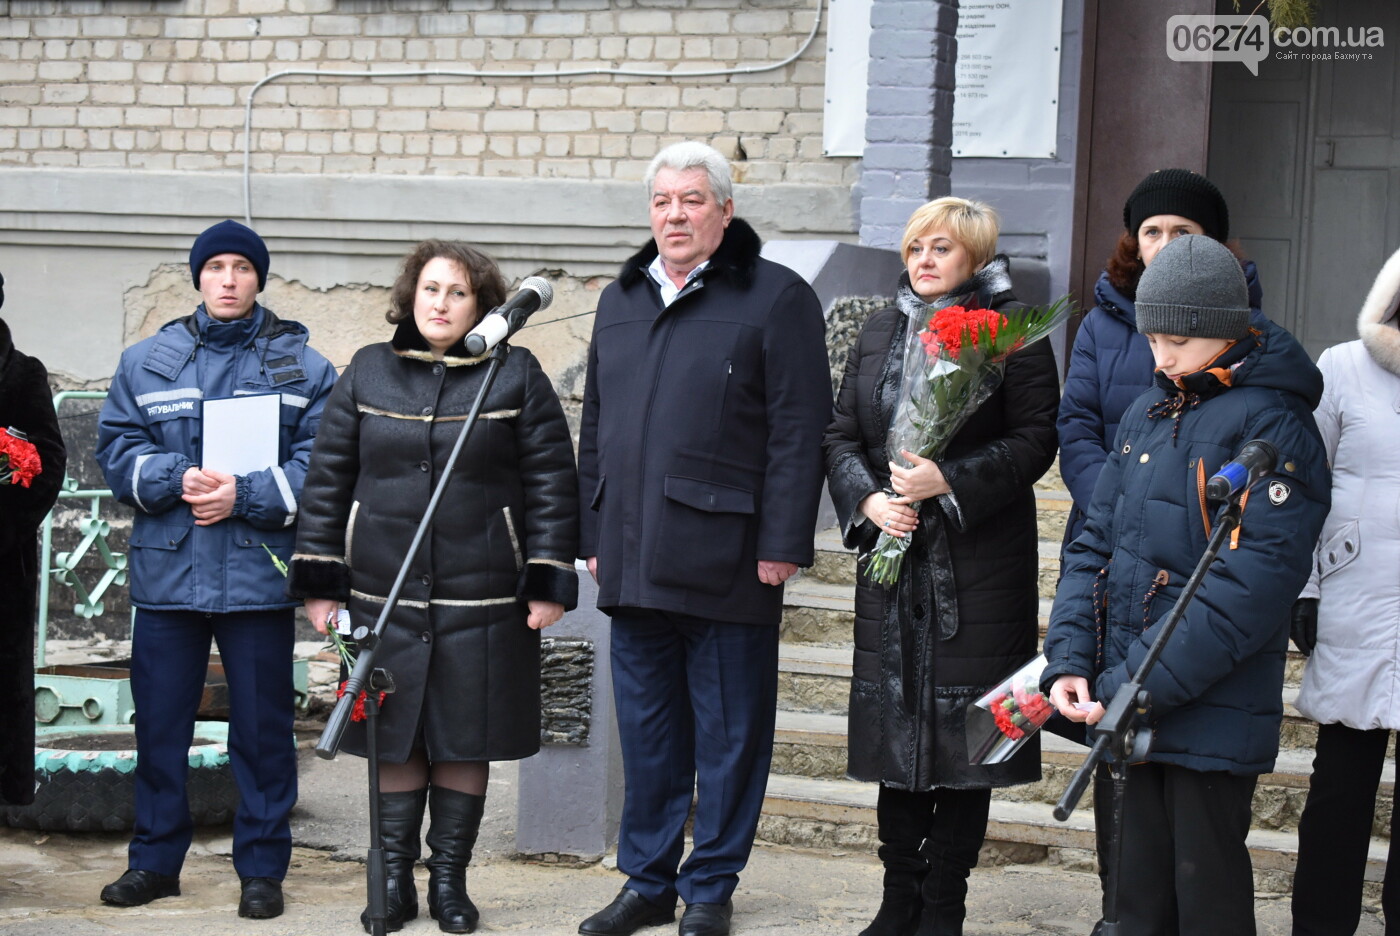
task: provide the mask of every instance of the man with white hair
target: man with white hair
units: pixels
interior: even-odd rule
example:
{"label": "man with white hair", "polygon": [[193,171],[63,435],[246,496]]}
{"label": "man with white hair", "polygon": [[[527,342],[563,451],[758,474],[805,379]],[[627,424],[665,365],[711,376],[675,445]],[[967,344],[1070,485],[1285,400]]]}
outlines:
{"label": "man with white hair", "polygon": [[[626,786],[617,864],[630,878],[613,903],[580,924],[582,936],[626,936],[639,928],[674,920],[677,895],[686,903],[680,936],[723,936],[729,932],[733,892],[752,847],[771,761],[777,692],[777,653],[783,582],[813,558],[813,534],[822,481],[821,436],[830,418],[831,398],[822,309],[810,286],[791,270],[761,258],[757,233],[734,214],[729,167],[723,156],[707,145],[685,141],[662,150],[645,173],[653,241],[631,258],[600,299],[590,352],[580,442],[580,492],[591,508],[582,511],[581,552],[599,585],[598,606],[612,617],[611,656]],[[692,851],[683,865],[684,831],[693,796],[696,800]]]}

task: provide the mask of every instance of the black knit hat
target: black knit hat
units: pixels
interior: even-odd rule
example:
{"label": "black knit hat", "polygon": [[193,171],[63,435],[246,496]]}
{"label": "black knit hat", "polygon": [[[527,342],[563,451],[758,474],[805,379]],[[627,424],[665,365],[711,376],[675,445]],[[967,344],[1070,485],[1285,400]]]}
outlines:
{"label": "black knit hat", "polygon": [[1218,188],[1204,176],[1186,169],[1166,169],[1153,172],[1142,180],[1133,191],[1124,206],[1124,223],[1129,234],[1136,236],[1143,221],[1157,215],[1167,214],[1181,216],[1200,224],[1206,235],[1223,242],[1227,239],[1229,230],[1228,207]]}
{"label": "black knit hat", "polygon": [[244,257],[252,264],[258,275],[259,291],[265,288],[270,262],[269,252],[262,238],[251,229],[233,220],[226,220],[213,225],[199,235],[190,251],[190,267],[195,288],[200,288],[200,275],[204,265],[212,257],[225,253],[233,253]]}

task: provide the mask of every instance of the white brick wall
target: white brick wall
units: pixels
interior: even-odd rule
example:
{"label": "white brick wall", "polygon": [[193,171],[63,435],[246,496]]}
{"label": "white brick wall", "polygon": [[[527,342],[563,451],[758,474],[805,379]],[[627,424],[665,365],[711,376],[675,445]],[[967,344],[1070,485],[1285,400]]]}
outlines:
{"label": "white brick wall", "polygon": [[[387,0],[108,0],[0,0],[0,129],[0,162],[11,165],[232,171],[243,166],[243,107],[252,84],[288,67],[345,70],[442,68],[523,71],[603,66],[691,70],[764,64],[795,52],[811,26],[816,0]],[[680,138],[702,138],[730,155],[741,140],[751,161],[740,170],[746,181],[852,183],[855,160],[825,158],[820,153],[824,40],[821,35],[800,61],[774,72],[715,78],[588,77],[555,79],[425,77],[387,80],[288,77],[260,89],[253,112],[253,165],[262,172],[460,174],[510,177],[637,178],[657,149]]]}

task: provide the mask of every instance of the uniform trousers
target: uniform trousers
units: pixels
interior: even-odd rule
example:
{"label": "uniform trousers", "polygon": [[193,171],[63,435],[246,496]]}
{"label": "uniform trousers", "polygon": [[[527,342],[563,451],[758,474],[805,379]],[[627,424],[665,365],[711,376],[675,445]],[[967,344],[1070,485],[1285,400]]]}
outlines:
{"label": "uniform trousers", "polygon": [[[1308,796],[1299,825],[1299,853],[1294,877],[1292,903],[1294,936],[1353,936],[1360,921],[1363,881],[1372,832],[1376,800],[1390,734],[1388,729],[1361,730],[1338,724],[1322,724],[1319,731]],[[1391,835],[1381,899],[1387,936],[1400,932],[1400,846]],[[1392,811],[1400,804],[1400,784],[1393,794]]]}
{"label": "uniform trousers", "polygon": [[1251,800],[1258,777],[1234,775],[1223,771],[1202,772],[1174,765],[1151,762],[1130,767],[1125,797],[1122,854],[1117,900],[1119,931],[1132,936],[1252,936],[1256,931],[1253,910],[1253,883],[1251,859],[1245,842],[1251,819]]}
{"label": "uniform trousers", "polygon": [[216,640],[227,679],[229,698],[229,758],[240,796],[233,829],[233,863],[240,877],[284,878],[292,851],[288,816],[297,798],[297,759],[293,728],[294,709],[293,658],[294,622],[292,609],[221,614],[137,609],[133,633],[132,688],[136,711],[135,825],[128,858],[129,868],[178,876],[194,830],[187,791],[188,758],[198,707],[206,678],[211,642]]}
{"label": "uniform trousers", "polygon": [[[618,868],[629,875],[628,886],[655,903],[673,902],[677,894],[687,903],[723,903],[729,899],[751,851],[766,788],[773,747],[777,694],[778,627],[715,621],[669,612],[624,608],[613,613],[611,639],[614,690],[624,768],[625,790],[618,850]],[[694,797],[693,848],[683,864],[684,832]]]}

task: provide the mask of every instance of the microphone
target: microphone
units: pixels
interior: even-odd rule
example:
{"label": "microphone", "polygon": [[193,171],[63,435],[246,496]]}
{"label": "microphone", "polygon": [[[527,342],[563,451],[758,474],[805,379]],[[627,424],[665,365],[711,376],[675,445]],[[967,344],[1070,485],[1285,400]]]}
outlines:
{"label": "microphone", "polygon": [[1219,502],[1228,500],[1241,490],[1247,488],[1259,479],[1273,470],[1278,458],[1277,449],[1270,443],[1260,438],[1248,442],[1241,448],[1237,456],[1223,466],[1207,482],[1206,495],[1210,500]]}
{"label": "microphone", "polygon": [[550,305],[553,297],[552,285],[542,277],[532,276],[524,280],[519,291],[506,302],[490,311],[465,337],[465,346],[468,354],[474,357],[482,355],[519,330],[531,314]]}

